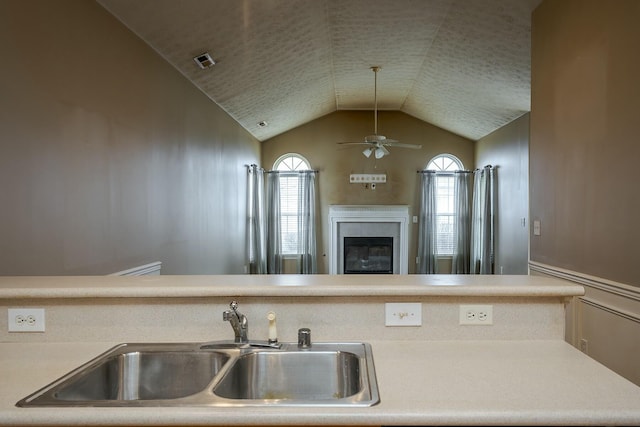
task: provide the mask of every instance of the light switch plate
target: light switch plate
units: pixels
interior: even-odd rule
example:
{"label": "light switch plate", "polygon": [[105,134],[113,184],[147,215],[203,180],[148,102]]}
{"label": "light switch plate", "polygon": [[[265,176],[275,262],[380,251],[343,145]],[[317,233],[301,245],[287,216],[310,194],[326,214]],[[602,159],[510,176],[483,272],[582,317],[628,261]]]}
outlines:
{"label": "light switch plate", "polygon": [[422,326],[422,303],[385,303],[385,326]]}
{"label": "light switch plate", "polygon": [[539,220],[534,220],[533,223],[533,234],[536,236],[540,236],[541,234],[541,221]]}

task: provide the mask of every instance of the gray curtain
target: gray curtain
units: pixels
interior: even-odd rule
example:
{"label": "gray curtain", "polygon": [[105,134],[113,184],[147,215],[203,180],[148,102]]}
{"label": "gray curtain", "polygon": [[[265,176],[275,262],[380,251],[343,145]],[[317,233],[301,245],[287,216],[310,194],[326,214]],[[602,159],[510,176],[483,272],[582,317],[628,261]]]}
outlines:
{"label": "gray curtain", "polygon": [[[284,272],[284,257],[296,256],[296,273],[303,274],[317,274],[316,187],[316,171],[268,171],[266,181],[266,219],[263,223],[266,231],[266,274],[280,274]],[[285,180],[293,178],[297,181],[297,218],[295,218],[295,228],[297,239],[294,250],[296,255],[291,255],[291,248],[285,253],[282,240],[282,220],[286,221],[292,217],[283,218],[281,200],[281,183]]]}
{"label": "gray curtain", "polygon": [[281,216],[280,193],[280,173],[272,171],[267,174],[266,195],[266,247],[267,269],[267,274],[281,274],[283,271],[283,259],[281,239]]}
{"label": "gray curtain", "polygon": [[472,198],[471,194],[473,173],[469,171],[456,171],[454,177],[455,223],[454,237],[455,245],[452,260],[452,274],[470,274],[470,269],[471,224],[471,202]]}
{"label": "gray curtain", "polygon": [[316,225],[316,171],[304,171],[298,173],[298,214],[298,250],[297,273],[302,274],[313,274],[317,273]]}
{"label": "gray curtain", "polygon": [[474,170],[473,210],[472,210],[470,274],[494,274],[495,216],[495,177],[494,168],[489,165],[482,169]]}
{"label": "gray curtain", "polygon": [[266,247],[266,242],[265,229],[266,231],[264,200],[264,170],[255,165],[248,166],[248,197],[247,201],[248,211],[247,217],[248,221],[247,228],[248,265],[250,274],[264,274],[267,272]]}
{"label": "gray curtain", "polygon": [[437,273],[437,252],[436,240],[437,232],[436,209],[436,175],[435,171],[420,171],[420,213],[418,227],[418,251],[417,255],[418,261],[417,274],[432,274]]}

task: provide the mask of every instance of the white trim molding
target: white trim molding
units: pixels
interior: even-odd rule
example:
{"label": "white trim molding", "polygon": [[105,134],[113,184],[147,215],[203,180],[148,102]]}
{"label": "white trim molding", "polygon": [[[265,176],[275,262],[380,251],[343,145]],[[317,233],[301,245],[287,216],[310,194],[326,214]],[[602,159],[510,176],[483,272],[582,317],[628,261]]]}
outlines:
{"label": "white trim molding", "polygon": [[529,261],[529,270],[578,283],[582,285],[597,289],[626,298],[632,299],[636,301],[640,301],[640,288],[617,282],[561,268],[533,261]]}
{"label": "white trim molding", "polygon": [[135,267],[125,270],[109,274],[109,276],[131,276],[154,275],[160,275],[160,273],[162,262],[154,262],[151,263]]}
{"label": "white trim molding", "polygon": [[598,301],[585,297],[579,297],[580,301],[583,303],[615,315],[640,324],[640,316],[633,313],[627,312],[629,311],[619,309],[610,305],[604,304]]}

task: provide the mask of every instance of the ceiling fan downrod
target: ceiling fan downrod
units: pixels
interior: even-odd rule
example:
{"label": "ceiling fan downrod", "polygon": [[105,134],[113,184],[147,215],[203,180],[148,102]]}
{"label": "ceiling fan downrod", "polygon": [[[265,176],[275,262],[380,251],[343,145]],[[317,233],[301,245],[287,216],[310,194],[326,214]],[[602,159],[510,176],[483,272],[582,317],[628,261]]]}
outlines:
{"label": "ceiling fan downrod", "polygon": [[369,145],[363,152],[363,153],[367,158],[374,154],[376,159],[380,159],[386,155],[390,154],[386,146],[420,149],[422,145],[407,144],[403,144],[394,139],[388,139],[383,135],[379,135],[377,130],[378,126],[377,109],[378,111],[377,90],[377,74],[381,67],[377,66],[373,66],[369,68],[374,72],[374,134],[365,136],[364,141],[356,142],[340,142],[337,144],[358,145]]}
{"label": "ceiling fan downrod", "polygon": [[374,66],[370,68],[374,73],[374,135],[378,136],[377,131],[377,73],[382,68],[378,66]]}

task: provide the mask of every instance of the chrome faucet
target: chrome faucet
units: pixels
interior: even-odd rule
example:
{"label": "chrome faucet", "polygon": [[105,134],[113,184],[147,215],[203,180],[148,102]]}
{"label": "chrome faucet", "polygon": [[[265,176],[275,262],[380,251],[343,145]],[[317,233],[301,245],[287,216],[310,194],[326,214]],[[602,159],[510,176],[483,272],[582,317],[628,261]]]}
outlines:
{"label": "chrome faucet", "polygon": [[231,310],[227,310],[223,312],[223,321],[229,321],[234,331],[236,343],[248,343],[248,321],[245,315],[242,314],[237,311],[238,304],[235,300],[230,303]]}

